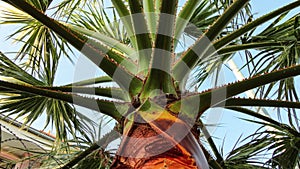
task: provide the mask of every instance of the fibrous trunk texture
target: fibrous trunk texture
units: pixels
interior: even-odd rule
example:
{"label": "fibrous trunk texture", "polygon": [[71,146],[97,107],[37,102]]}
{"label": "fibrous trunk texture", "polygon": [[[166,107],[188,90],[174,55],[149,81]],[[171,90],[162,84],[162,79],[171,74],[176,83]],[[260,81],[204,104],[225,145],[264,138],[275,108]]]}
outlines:
{"label": "fibrous trunk texture", "polygon": [[194,137],[189,128],[184,122],[178,119],[174,121],[174,118],[163,118],[165,119],[158,118],[150,122],[143,121],[141,117],[139,122],[134,122],[131,128],[128,132],[123,133],[123,138],[112,167],[114,169],[186,169],[204,169],[208,168],[206,161],[198,142]]}

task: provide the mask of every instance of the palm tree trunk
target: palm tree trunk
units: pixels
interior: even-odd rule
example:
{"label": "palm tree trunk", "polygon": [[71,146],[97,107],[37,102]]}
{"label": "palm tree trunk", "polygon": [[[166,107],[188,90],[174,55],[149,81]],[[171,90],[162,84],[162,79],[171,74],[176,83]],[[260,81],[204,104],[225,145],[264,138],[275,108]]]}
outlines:
{"label": "palm tree trunk", "polygon": [[112,167],[114,169],[160,169],[164,168],[173,169],[208,169],[207,163],[198,142],[187,126],[182,120],[158,119],[148,123],[140,119],[139,122],[134,122],[129,132],[123,134],[123,138]]}

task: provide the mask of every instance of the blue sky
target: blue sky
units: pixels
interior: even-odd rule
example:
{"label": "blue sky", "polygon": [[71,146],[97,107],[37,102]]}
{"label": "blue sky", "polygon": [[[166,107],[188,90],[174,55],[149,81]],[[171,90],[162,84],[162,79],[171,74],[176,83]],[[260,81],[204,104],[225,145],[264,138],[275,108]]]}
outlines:
{"label": "blue sky", "polygon": [[[259,126],[255,124],[243,121],[237,118],[245,118],[245,116],[234,112],[228,111],[223,111],[222,118],[222,123],[219,125],[224,126],[219,128],[213,133],[213,136],[215,136],[215,141],[221,146],[224,140],[225,147],[224,145],[224,152],[229,152],[233,147],[233,146],[237,139],[242,134],[245,138],[249,132],[253,132],[253,129],[257,128]],[[256,18],[273,10],[290,2],[294,2],[291,0],[252,0],[251,3],[252,8],[255,19]],[[297,13],[300,13],[300,9],[298,8],[299,9],[295,10],[288,15],[289,16],[293,15]],[[229,79],[233,79],[236,78],[229,74],[226,74],[226,78]],[[272,109],[268,109],[269,113],[273,113],[274,114],[276,110]],[[241,65],[242,61],[243,60],[239,60],[236,64],[240,67],[239,62]],[[225,140],[222,138],[226,138]],[[254,120],[256,119],[251,119]]]}

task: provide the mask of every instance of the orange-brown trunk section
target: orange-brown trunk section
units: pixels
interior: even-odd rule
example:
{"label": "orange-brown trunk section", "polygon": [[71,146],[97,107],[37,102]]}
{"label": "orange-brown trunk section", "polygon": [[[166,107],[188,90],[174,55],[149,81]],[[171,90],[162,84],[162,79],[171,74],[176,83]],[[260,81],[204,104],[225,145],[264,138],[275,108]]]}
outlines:
{"label": "orange-brown trunk section", "polygon": [[[184,145],[188,141],[182,141],[177,143],[171,140],[176,136],[165,137],[162,130],[161,132],[154,127],[148,123],[134,123],[133,126],[127,134],[123,139],[114,162],[112,166],[113,169],[198,169],[196,162],[196,158],[188,151],[186,149]],[[175,123],[168,120],[164,120],[162,121],[156,122],[163,130],[167,129]],[[176,135],[176,130],[172,132]],[[194,145],[199,143],[195,142]]]}

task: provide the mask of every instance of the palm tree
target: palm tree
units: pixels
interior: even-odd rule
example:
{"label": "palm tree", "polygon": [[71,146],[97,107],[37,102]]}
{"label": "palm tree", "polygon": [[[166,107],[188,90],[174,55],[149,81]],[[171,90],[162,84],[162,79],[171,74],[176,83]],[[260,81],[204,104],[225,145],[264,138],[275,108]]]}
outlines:
{"label": "palm tree", "polygon": [[[299,167],[299,157],[300,139],[298,114],[295,108],[300,108],[295,77],[300,74],[299,57],[299,46],[300,32],[298,14],[285,20],[287,13],[300,6],[300,1],[292,2],[256,19],[252,17],[248,0],[223,1],[215,0],[205,0],[201,1],[187,0],[180,8],[177,0],[112,0],[108,5],[106,1],[87,1],[65,0],[59,3],[51,0],[1,0],[12,6],[3,12],[2,24],[21,24],[20,28],[8,37],[24,43],[16,54],[14,63],[6,54],[1,53],[1,78],[0,82],[1,92],[1,112],[10,115],[15,114],[19,117],[25,117],[24,124],[32,124],[42,113],[46,113],[46,126],[51,122],[56,128],[57,145],[64,145],[68,147],[67,153],[77,149],[69,149],[75,145],[67,141],[72,137],[76,143],[89,143],[90,147],[69,161],[58,166],[66,168],[85,166],[93,161],[87,155],[97,156],[98,167],[104,167],[112,163],[110,168],[209,168],[277,168],[292,168]],[[202,120],[203,114],[212,107],[220,107],[255,117],[259,121],[247,120],[248,122],[257,123],[264,126],[243,140],[242,145],[237,146],[226,156],[222,155]],[[79,51],[107,75],[56,87],[53,80],[61,57],[67,57],[71,60],[72,51],[75,55]],[[115,155],[106,154],[98,149],[108,143],[94,142],[89,136],[91,117],[78,112],[73,104],[100,112],[114,119],[117,124],[114,131],[122,134],[122,140]],[[211,75],[225,65],[227,60],[234,58],[236,53],[245,51],[245,62],[243,66],[250,76],[244,80],[231,83],[199,92],[190,90],[191,85],[202,86]],[[250,107],[275,107],[287,114],[286,122],[259,113]],[[255,98],[239,98],[240,95],[251,89],[256,91]],[[105,82],[114,82],[118,87],[100,87]],[[112,141],[120,136],[113,132],[105,137]],[[265,152],[271,152],[267,160],[262,160],[260,155]],[[256,28],[273,19],[263,30]],[[185,39],[193,41],[191,46],[186,45]],[[207,143],[200,143],[203,134]],[[106,3],[109,7],[101,9]]]}

